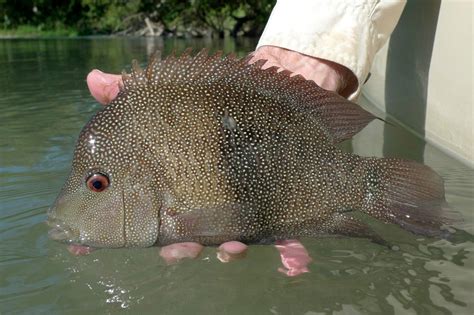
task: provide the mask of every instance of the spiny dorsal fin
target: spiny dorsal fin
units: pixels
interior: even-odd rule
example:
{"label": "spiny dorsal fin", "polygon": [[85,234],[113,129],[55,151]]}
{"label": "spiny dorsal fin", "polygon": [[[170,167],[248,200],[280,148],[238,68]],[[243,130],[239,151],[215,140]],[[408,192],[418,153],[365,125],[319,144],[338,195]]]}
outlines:
{"label": "spiny dorsal fin", "polygon": [[152,56],[146,69],[142,71],[134,62],[131,75],[123,77],[124,83],[124,91],[135,89],[139,86],[163,84],[222,84],[242,89],[252,89],[261,94],[266,95],[276,100],[285,100],[294,107],[316,117],[322,123],[335,143],[348,139],[365,127],[365,126],[376,117],[366,111],[356,104],[349,101],[335,93],[323,89],[314,82],[305,79],[299,75],[294,76],[288,71],[279,71],[275,66],[262,71],[261,67],[267,61],[261,60],[249,65],[250,56],[240,59],[232,55],[224,55],[220,51],[211,56],[205,48],[192,57],[192,49],[188,49],[178,57],[173,54],[162,60],[158,54]]}

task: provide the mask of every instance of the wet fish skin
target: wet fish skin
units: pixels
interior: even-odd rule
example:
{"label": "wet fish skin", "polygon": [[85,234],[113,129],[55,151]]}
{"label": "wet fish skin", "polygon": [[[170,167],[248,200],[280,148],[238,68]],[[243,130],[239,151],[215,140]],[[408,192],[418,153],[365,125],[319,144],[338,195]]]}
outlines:
{"label": "wet fish skin", "polygon": [[[360,211],[387,222],[396,223],[411,231],[423,234],[435,234],[446,220],[443,212],[444,192],[441,178],[426,166],[403,160],[366,158],[342,152],[334,144],[351,137],[375,117],[358,106],[299,77],[290,77],[289,72],[277,73],[276,69],[261,70],[261,62],[249,66],[246,59],[218,55],[210,56],[203,51],[193,57],[188,53],[163,60],[154,57],[143,72],[135,63],[131,75],[124,76],[124,88],[112,103],[97,113],[83,129],[76,146],[71,173],[55,204],[49,211],[50,220],[62,222],[61,228],[67,230],[70,242],[98,247],[140,247],[190,241],[211,245],[233,240],[249,243],[263,243],[285,238],[339,234],[381,239],[368,226],[354,218],[350,212]],[[99,193],[90,191],[84,183],[89,176],[96,173],[107,174],[111,186]]]}

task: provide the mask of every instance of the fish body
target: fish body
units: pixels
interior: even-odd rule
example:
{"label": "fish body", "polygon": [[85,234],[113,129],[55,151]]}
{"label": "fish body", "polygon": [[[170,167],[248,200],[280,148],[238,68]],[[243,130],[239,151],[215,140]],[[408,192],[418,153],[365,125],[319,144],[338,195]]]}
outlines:
{"label": "fish body", "polygon": [[428,167],[413,162],[396,159],[365,158],[339,150],[334,144],[351,137],[372,120],[374,116],[336,94],[322,89],[313,82],[275,69],[261,70],[262,62],[248,64],[248,60],[218,54],[211,56],[203,50],[195,56],[185,53],[179,57],[153,58],[144,71],[134,66],[131,75],[124,75],[124,87],[114,101],[96,114],[83,129],[77,142],[71,172],[49,215],[53,238],[73,243],[97,247],[143,247],[189,241],[212,245],[234,240],[246,243],[266,243],[280,239],[335,234],[380,239],[368,226],[354,217],[351,212],[362,212],[388,223],[395,223],[410,231],[422,234],[437,234],[442,224],[446,222],[443,211],[444,193],[442,179]]}

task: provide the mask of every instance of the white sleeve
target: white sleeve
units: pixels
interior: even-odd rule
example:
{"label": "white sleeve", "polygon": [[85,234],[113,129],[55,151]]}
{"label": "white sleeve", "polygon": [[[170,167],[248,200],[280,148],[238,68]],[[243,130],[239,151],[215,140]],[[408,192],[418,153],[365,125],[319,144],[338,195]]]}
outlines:
{"label": "white sleeve", "polygon": [[271,14],[257,47],[268,45],[281,47],[307,55],[336,62],[350,69],[358,79],[358,89],[348,98],[353,99],[360,93],[361,86],[367,78],[374,56],[387,40],[398,22],[406,0],[278,0]]}

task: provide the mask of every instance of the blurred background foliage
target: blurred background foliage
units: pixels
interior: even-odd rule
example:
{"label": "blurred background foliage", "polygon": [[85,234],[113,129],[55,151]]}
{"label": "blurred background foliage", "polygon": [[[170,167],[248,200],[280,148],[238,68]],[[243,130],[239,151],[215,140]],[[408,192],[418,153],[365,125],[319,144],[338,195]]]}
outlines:
{"label": "blurred background foliage", "polygon": [[160,36],[197,37],[256,36],[261,33],[276,0],[237,0],[233,1],[215,0],[115,0],[72,0],[68,1],[58,0],[0,0],[0,29],[2,33],[20,36],[25,35],[55,35],[64,36],[110,34],[145,36]]}

